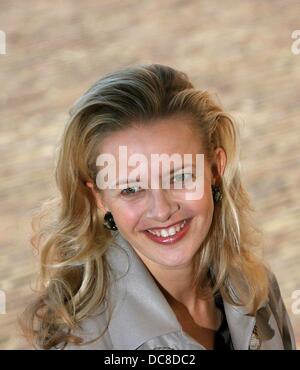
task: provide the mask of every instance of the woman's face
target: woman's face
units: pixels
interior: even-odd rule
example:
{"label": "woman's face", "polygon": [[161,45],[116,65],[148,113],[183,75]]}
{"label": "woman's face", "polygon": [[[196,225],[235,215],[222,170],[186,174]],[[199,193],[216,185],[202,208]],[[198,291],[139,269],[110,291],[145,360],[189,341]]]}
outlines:
{"label": "woman's face", "polygon": [[[126,146],[128,159],[133,154],[142,154],[147,160],[148,167],[144,166],[144,171],[148,172],[149,184],[148,188],[140,186],[138,182],[131,181],[120,189],[107,189],[101,190],[101,196],[93,191],[99,208],[105,212],[109,210],[112,214],[119,231],[122,235],[131,245],[146,265],[154,264],[169,268],[182,267],[189,265],[209,230],[212,220],[214,208],[211,187],[215,182],[209,164],[204,155],[204,192],[202,198],[193,200],[187,199],[186,194],[190,191],[185,186],[195,174],[195,169],[187,168],[176,171],[170,175],[170,190],[159,186],[154,189],[150,184],[150,179],[156,170],[151,168],[151,154],[179,154],[184,164],[184,154],[192,154],[194,166],[196,154],[203,154],[200,140],[188,119],[176,117],[158,120],[149,125],[138,125],[112,134],[101,143],[100,152],[112,154],[116,160],[117,168],[117,181],[122,180],[118,175],[121,162],[119,156],[119,146]],[[217,157],[219,173],[223,174],[224,160],[224,151],[218,148]],[[161,165],[156,174],[162,182],[166,177]],[[174,189],[173,182],[182,182],[182,189]],[[128,179],[131,180],[130,172],[136,167],[127,166]]]}

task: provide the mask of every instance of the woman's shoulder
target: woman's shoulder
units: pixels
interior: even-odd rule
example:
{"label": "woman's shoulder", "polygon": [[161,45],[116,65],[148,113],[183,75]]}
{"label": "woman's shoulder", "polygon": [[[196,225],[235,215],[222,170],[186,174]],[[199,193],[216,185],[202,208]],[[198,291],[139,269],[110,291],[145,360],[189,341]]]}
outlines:
{"label": "woman's shoulder", "polygon": [[268,267],[267,271],[269,282],[269,294],[268,299],[270,304],[276,306],[278,311],[278,309],[282,309],[280,310],[285,309],[282,296],[280,287],[279,286],[278,280],[274,272],[269,268]]}
{"label": "woman's shoulder", "polygon": [[282,337],[283,341],[288,349],[296,349],[295,339],[293,329],[291,323],[281,292],[277,278],[273,271],[270,269],[268,269],[269,284],[269,288],[268,303],[271,310],[275,318],[278,327]]}

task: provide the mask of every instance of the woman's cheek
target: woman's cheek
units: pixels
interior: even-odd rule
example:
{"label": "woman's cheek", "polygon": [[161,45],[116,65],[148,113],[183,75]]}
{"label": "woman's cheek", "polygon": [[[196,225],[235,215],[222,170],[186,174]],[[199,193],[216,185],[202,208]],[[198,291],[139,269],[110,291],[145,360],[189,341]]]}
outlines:
{"label": "woman's cheek", "polygon": [[129,205],[127,204],[115,204],[115,220],[117,224],[122,225],[122,229],[134,228],[137,223],[142,216],[141,213],[141,207],[134,204]]}

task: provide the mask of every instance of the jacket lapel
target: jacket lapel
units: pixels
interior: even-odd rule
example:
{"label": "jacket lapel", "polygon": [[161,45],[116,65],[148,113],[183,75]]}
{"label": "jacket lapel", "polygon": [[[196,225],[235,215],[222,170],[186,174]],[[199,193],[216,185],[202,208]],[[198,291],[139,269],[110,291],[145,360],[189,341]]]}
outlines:
{"label": "jacket lapel", "polygon": [[[124,238],[119,234],[116,239],[117,245],[110,245],[107,257],[114,271],[113,282],[110,290],[111,302],[115,307],[109,328],[111,338],[114,348],[119,349],[135,349],[149,340],[167,333],[180,331],[181,327],[175,315],[164,296],[155,283],[151,275],[142,262]],[[127,328],[131,328],[130,333]]]}
{"label": "jacket lapel", "polygon": [[246,314],[245,309],[241,307],[234,306],[224,301],[224,307],[227,321],[232,341],[235,350],[248,350],[250,340],[254,327],[256,321],[255,317]]}

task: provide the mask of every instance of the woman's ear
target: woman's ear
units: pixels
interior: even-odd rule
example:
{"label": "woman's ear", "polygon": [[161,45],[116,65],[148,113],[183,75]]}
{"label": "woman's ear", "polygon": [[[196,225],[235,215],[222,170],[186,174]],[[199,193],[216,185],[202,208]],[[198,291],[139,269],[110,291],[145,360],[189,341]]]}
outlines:
{"label": "woman's ear", "polygon": [[91,181],[86,181],[85,185],[89,188],[92,193],[96,203],[97,207],[103,211],[104,213],[104,215],[107,211],[106,207],[105,206],[102,198],[99,193],[95,189],[94,183]]}
{"label": "woman's ear", "polygon": [[220,177],[223,177],[227,161],[227,157],[224,148],[220,147],[219,147],[215,149],[215,161],[217,172],[218,173],[213,173],[215,183],[216,182],[218,182]]}

